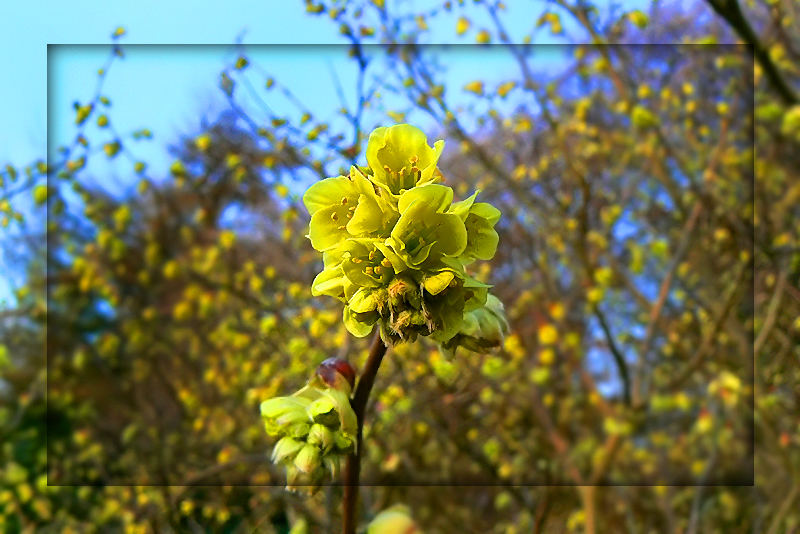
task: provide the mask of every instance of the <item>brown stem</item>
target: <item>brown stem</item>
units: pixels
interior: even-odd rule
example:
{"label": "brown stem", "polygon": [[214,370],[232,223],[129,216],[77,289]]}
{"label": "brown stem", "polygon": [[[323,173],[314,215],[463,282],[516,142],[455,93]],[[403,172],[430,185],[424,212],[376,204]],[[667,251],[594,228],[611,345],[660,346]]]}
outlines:
{"label": "brown stem", "polygon": [[360,469],[360,463],[363,451],[362,434],[365,410],[373,384],[383,357],[388,349],[380,337],[380,332],[376,332],[367,361],[361,374],[352,399],[351,404],[357,418],[357,428],[356,451],[348,456],[343,475],[344,488],[342,534],[355,534],[357,521],[356,512],[357,505]]}
{"label": "brown stem", "polygon": [[578,488],[581,498],[584,510],[585,528],[584,532],[587,534],[595,534],[596,530],[596,490],[597,486],[582,486]]}

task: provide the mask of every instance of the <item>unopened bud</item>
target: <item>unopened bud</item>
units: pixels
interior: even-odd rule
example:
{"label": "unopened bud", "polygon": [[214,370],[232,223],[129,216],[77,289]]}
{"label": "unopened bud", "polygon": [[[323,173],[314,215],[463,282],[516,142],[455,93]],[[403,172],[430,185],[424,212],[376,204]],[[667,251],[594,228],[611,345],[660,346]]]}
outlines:
{"label": "unopened bud", "polygon": [[308,443],[319,446],[324,451],[329,450],[334,444],[334,435],[329,428],[320,424],[316,423],[311,426],[307,439]]}
{"label": "unopened bud", "polygon": [[410,515],[408,507],[401,505],[395,505],[378,514],[367,527],[367,534],[421,534],[421,530]]}
{"label": "unopened bud", "polygon": [[320,464],[320,452],[317,446],[310,444],[305,444],[300,450],[294,460],[294,466],[303,473],[312,473]]}
{"label": "unopened bud", "polygon": [[275,463],[279,463],[287,458],[293,457],[303,446],[303,442],[289,437],[284,437],[276,443],[272,455],[272,461]]}
{"label": "unopened bud", "polygon": [[354,386],[355,380],[355,371],[351,365],[345,360],[336,357],[332,357],[323,361],[318,367],[316,373],[327,386],[336,389],[342,389],[346,383],[348,395]]}

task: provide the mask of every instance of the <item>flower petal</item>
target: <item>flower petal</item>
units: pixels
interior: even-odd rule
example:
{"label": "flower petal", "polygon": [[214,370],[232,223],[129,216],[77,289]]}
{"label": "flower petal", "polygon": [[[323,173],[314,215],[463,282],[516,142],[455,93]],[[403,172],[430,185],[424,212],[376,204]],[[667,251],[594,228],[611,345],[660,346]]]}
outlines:
{"label": "flower petal", "polygon": [[456,275],[452,270],[444,270],[436,274],[425,277],[423,281],[423,286],[427,292],[433,295],[437,295],[447,288]]}
{"label": "flower petal", "polygon": [[313,215],[320,209],[341,203],[342,198],[348,196],[356,196],[354,189],[353,182],[345,176],[338,176],[324,179],[310,186],[303,196],[303,201],[310,214]]}
{"label": "flower petal", "polygon": [[392,231],[391,240],[387,240],[387,244],[393,246],[394,251],[410,265],[417,266],[432,256],[434,260],[438,260],[440,255],[457,256],[462,253],[467,243],[467,233],[464,224],[457,215],[432,211],[430,204],[418,200],[411,203],[400,218]]}
{"label": "flower petal", "polygon": [[453,198],[453,191],[450,187],[439,184],[427,184],[409,189],[400,196],[398,204],[398,209],[401,214],[405,212],[410,205],[416,201],[427,205],[430,210],[436,212],[442,212],[447,210],[451,205]]}
{"label": "flower petal", "polygon": [[463,255],[467,260],[476,259],[487,260],[492,258],[495,254],[498,245],[499,237],[494,227],[500,217],[500,211],[489,204],[485,203],[477,203],[472,206],[469,213],[464,222],[468,234],[467,243]]}
{"label": "flower petal", "polygon": [[340,265],[325,269],[318,274],[312,283],[312,296],[327,295],[336,298],[342,299],[344,295],[344,284],[346,279]]}
{"label": "flower petal", "polygon": [[350,333],[357,337],[365,337],[370,334],[378,318],[378,314],[374,312],[363,314],[358,314],[352,311],[349,306],[345,306],[343,312],[343,319],[345,326]]}
{"label": "flower petal", "polygon": [[351,310],[356,313],[365,313],[374,311],[378,308],[379,302],[377,290],[366,288],[360,288],[349,301],[348,304]]}
{"label": "flower petal", "polygon": [[360,194],[358,200],[358,204],[349,221],[346,226],[348,233],[354,236],[368,235],[379,231],[383,228],[384,222],[384,215],[376,200],[364,194]]}
{"label": "flower petal", "polygon": [[453,203],[449,211],[459,216],[463,222],[467,217],[468,216],[476,198],[480,191],[476,191],[473,195],[461,201]]}
{"label": "flower petal", "polygon": [[314,213],[309,224],[309,232],[308,236],[314,249],[323,252],[335,247],[342,239],[348,237],[345,224],[347,211],[341,204],[322,208]]}

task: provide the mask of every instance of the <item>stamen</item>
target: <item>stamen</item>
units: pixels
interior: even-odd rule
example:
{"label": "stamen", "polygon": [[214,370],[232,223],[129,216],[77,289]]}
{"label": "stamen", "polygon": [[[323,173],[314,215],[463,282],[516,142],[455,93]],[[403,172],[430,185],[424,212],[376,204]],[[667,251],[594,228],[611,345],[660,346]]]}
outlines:
{"label": "stamen", "polygon": [[345,230],[346,228],[346,226],[344,225],[339,225],[337,229],[341,231],[341,230]]}
{"label": "stamen", "polygon": [[338,216],[335,212],[331,214],[331,219],[332,221],[336,221],[338,220]]}
{"label": "stamen", "polygon": [[373,269],[374,273],[377,275],[378,275],[382,272],[382,268],[379,266],[375,266]]}
{"label": "stamen", "polygon": [[375,251],[373,250],[371,250],[368,255],[369,260],[372,261],[375,259]]}
{"label": "stamen", "polygon": [[418,160],[418,156],[416,155],[412,155],[409,159],[410,163],[415,164],[416,164]]}
{"label": "stamen", "polygon": [[373,274],[374,268],[370,266],[367,266],[364,271],[367,274]]}
{"label": "stamen", "polygon": [[391,267],[392,264],[391,263],[387,258],[385,258],[381,261],[381,265],[387,268]]}
{"label": "stamen", "polygon": [[348,201],[347,197],[342,197],[341,203],[343,204],[341,205],[345,205],[349,202]]}
{"label": "stamen", "polygon": [[352,258],[351,259],[352,263],[358,264],[362,262],[362,260],[360,258],[354,257]]}

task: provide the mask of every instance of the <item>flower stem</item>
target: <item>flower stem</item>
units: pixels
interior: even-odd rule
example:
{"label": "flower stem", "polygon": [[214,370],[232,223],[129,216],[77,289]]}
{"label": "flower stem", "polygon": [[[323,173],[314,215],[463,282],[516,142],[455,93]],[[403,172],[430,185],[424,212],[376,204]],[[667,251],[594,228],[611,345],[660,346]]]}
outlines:
{"label": "flower stem", "polygon": [[356,515],[360,470],[360,463],[363,449],[362,434],[365,410],[373,384],[382,360],[387,348],[380,336],[380,332],[376,332],[367,361],[358,381],[351,403],[357,418],[357,429],[356,452],[348,456],[343,475],[344,492],[343,503],[343,511],[342,534],[355,534],[357,519]]}

